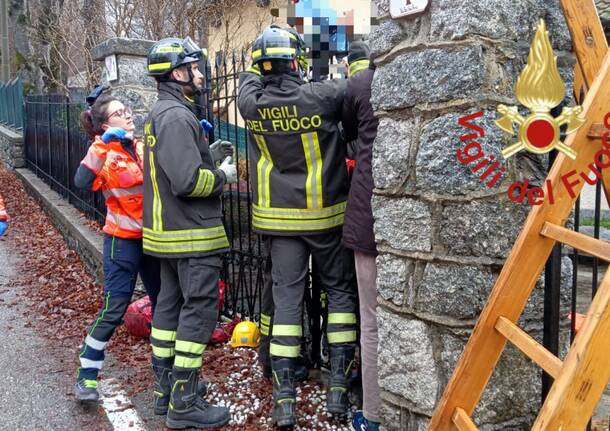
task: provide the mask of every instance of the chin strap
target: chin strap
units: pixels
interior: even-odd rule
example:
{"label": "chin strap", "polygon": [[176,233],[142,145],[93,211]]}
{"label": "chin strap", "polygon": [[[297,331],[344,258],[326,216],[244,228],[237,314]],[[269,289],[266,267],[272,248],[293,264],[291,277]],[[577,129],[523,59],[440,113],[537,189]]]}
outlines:
{"label": "chin strap", "polygon": [[181,81],[173,79],[167,79],[167,82],[171,82],[176,83],[184,87],[188,87],[193,91],[193,95],[198,95],[202,94],[202,92],[194,83],[194,76],[191,68],[187,69],[189,80],[187,81]]}

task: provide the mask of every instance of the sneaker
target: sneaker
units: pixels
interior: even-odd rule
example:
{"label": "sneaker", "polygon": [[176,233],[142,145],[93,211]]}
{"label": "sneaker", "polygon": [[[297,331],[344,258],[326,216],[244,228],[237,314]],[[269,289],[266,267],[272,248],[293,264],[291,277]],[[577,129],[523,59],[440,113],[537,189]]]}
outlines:
{"label": "sneaker", "polygon": [[75,398],[79,401],[95,402],[99,400],[99,394],[97,388],[99,383],[95,380],[87,379],[81,379],[76,382],[75,387]]}
{"label": "sneaker", "polygon": [[354,414],[351,425],[351,431],[379,431],[379,423],[375,422],[369,421],[365,418],[362,411],[359,411]]}

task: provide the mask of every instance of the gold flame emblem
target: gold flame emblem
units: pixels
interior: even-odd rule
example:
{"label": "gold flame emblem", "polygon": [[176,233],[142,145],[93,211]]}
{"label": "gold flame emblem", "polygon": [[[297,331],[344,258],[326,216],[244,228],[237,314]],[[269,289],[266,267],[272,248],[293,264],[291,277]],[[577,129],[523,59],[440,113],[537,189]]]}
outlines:
{"label": "gold flame emblem", "polygon": [[516,106],[498,105],[498,112],[503,116],[494,123],[509,134],[514,135],[513,124],[518,125],[518,142],[507,147],[501,152],[506,159],[524,148],[533,153],[541,154],[557,149],[572,159],[576,159],[576,152],[560,141],[560,126],[567,125],[566,134],[572,133],[582,126],[584,120],[580,115],[583,111],[581,106],[564,107],[559,117],[555,118],[550,115],[550,110],[560,104],[565,94],[565,85],[559,74],[557,66],[557,59],[553,51],[544,20],[540,20],[530,50],[527,64],[521,73],[515,86],[515,95],[519,102],[530,110],[530,115],[525,118],[520,115]]}

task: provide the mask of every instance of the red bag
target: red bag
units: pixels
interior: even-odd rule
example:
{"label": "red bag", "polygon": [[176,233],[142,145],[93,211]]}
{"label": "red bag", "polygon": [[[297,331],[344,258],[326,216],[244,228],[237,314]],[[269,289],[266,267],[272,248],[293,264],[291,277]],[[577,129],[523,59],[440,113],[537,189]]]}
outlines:
{"label": "red bag", "polygon": [[127,330],[130,334],[139,337],[149,337],[151,332],[152,316],[153,312],[150,300],[148,296],[144,296],[144,297],[130,304],[124,316],[124,323]]}
{"label": "red bag", "polygon": [[212,335],[209,340],[208,344],[219,344],[227,342],[231,337],[234,328],[241,320],[237,315],[232,321],[222,324],[217,324],[217,326],[214,330]]}
{"label": "red bag", "polygon": [[[144,296],[144,297],[130,304],[124,316],[124,323],[127,330],[131,335],[139,337],[149,337],[151,332],[152,316],[153,312],[150,300],[148,296]],[[222,310],[224,301],[225,283],[223,280],[219,280],[218,286],[219,292],[219,310]]]}

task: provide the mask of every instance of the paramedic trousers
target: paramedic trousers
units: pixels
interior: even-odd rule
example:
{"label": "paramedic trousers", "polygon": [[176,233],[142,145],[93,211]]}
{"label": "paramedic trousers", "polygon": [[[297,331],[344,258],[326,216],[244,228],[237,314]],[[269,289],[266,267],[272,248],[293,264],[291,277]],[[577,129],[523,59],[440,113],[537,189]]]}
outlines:
{"label": "paramedic trousers", "polygon": [[139,273],[154,310],[154,306],[160,287],[159,262],[157,258],[143,254],[141,239],[124,239],[105,234],[104,239],[103,261],[104,277],[103,304],[88,332],[79,355],[80,363],[78,374],[78,379],[88,379],[95,380],[99,371],[103,365],[105,355],[104,351],[115,330],[122,322],[123,317],[130,303]]}
{"label": "paramedic trousers", "polygon": [[174,359],[174,368],[185,369],[199,369],[202,364],[202,355],[216,325],[218,314],[218,284],[221,265],[220,254],[194,258],[161,259],[161,287],[153,319],[151,334],[152,355],[160,359]]}
{"label": "paramedic trousers", "polygon": [[328,315],[327,338],[329,344],[354,344],[357,339],[357,322],[356,317],[357,297],[356,288],[353,283],[353,265],[341,242],[341,231],[330,233],[306,236],[269,236],[270,251],[272,267],[274,315],[271,333],[270,353],[272,357],[298,358],[300,351],[302,328],[302,307],[310,256],[317,271],[321,283],[327,289],[328,299]]}

